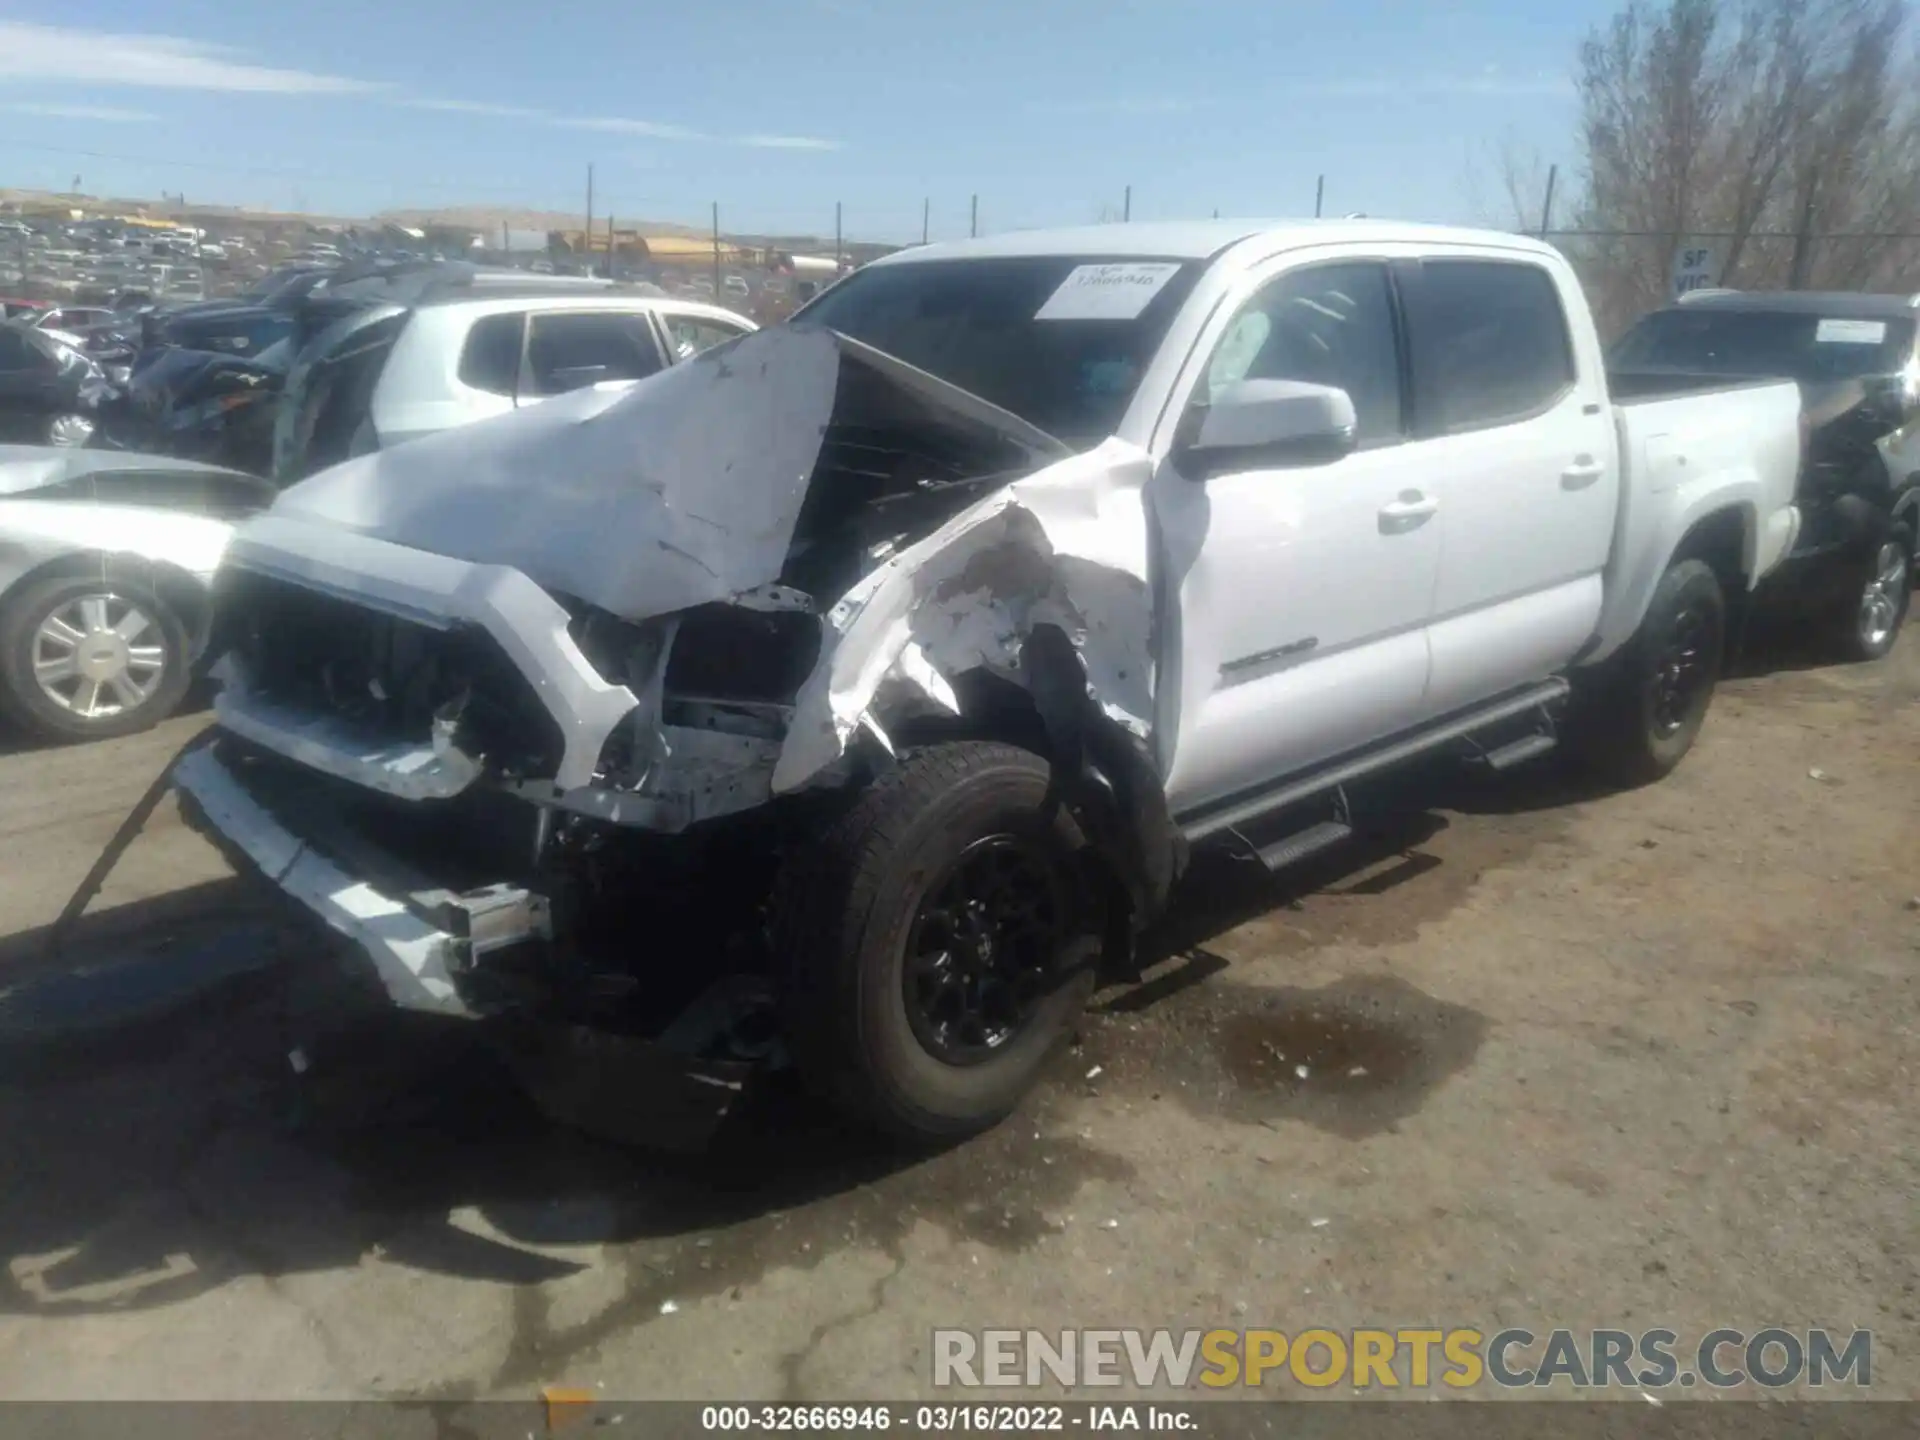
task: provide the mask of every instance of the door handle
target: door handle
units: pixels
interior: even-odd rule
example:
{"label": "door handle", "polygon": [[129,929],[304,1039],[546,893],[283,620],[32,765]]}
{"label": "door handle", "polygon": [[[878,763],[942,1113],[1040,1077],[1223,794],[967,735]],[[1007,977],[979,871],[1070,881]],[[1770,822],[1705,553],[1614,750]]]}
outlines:
{"label": "door handle", "polygon": [[1604,472],[1605,467],[1587,456],[1576,457],[1575,463],[1561,473],[1561,485],[1563,489],[1571,491],[1583,489],[1598,480]]}
{"label": "door handle", "polygon": [[1400,498],[1382,507],[1379,512],[1380,529],[1384,533],[1397,533],[1417,527],[1438,511],[1438,500],[1417,491],[1402,491]]}

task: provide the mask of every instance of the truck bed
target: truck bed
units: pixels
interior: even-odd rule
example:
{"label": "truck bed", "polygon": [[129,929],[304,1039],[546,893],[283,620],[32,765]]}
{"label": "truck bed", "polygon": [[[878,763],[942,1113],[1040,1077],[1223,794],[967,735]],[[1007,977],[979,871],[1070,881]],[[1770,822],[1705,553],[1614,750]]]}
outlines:
{"label": "truck bed", "polygon": [[1621,406],[1641,404],[1711,392],[1731,392],[1772,386],[1783,382],[1769,378],[1749,378],[1675,371],[1609,369],[1607,377],[1610,396],[1614,403]]}

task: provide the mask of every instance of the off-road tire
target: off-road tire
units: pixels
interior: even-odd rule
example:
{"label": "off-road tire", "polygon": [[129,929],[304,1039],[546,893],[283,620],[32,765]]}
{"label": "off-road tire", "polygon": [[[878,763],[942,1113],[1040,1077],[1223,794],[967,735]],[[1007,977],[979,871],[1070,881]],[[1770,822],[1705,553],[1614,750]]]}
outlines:
{"label": "off-road tire", "polygon": [[[1727,601],[1719,579],[1705,561],[1684,558],[1671,565],[1658,584],[1639,629],[1612,659],[1578,681],[1569,731],[1575,754],[1603,778],[1626,789],[1648,784],[1668,776],[1692,748],[1703,723],[1725,658],[1727,639]],[[1663,655],[1683,614],[1692,608],[1703,613],[1709,633],[1704,676],[1678,728],[1663,734],[1655,719],[1655,688]]]}
{"label": "off-road tire", "polygon": [[[1101,920],[1087,843],[1065,808],[1051,801],[1048,763],[1029,751],[1000,743],[965,741],[932,746],[905,756],[785,863],[775,883],[771,922],[788,1044],[807,1086],[858,1124],[913,1146],[940,1146],[990,1128],[1014,1110],[1083,1006],[1094,982]],[[906,949],[921,901],[947,867],[973,842],[1001,833],[1030,837],[1059,860],[1077,905],[1067,930],[1077,938],[1064,947],[1057,980],[1002,1052],[970,1064],[947,1064],[920,1042],[907,1015],[903,976]]]}
{"label": "off-road tire", "polygon": [[[1833,619],[1832,632],[1838,654],[1847,661],[1867,663],[1884,658],[1896,645],[1910,609],[1914,579],[1915,542],[1913,532],[1903,524],[1895,524],[1863,561],[1853,596]],[[1893,597],[1896,608],[1892,623],[1880,640],[1870,640],[1863,624],[1864,590],[1874,580],[1883,546],[1893,545],[1905,563],[1905,581],[1896,586]]]}
{"label": "off-road tire", "polygon": [[[0,611],[0,713],[12,726],[40,740],[60,742],[85,741],[129,735],[148,730],[177,710],[191,683],[191,643],[186,625],[163,598],[149,588],[133,592],[118,582],[80,575],[54,575],[22,587]],[[151,618],[166,656],[160,686],[143,703],[113,715],[88,719],[59,706],[43,694],[33,672],[34,635],[44,618],[76,597],[104,593],[127,595]]]}

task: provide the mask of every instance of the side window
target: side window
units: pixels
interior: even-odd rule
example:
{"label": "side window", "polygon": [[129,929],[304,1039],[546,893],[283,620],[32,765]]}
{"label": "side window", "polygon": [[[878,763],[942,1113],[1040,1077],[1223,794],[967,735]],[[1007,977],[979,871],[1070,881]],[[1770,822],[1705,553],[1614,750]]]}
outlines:
{"label": "side window", "polygon": [[464,384],[496,395],[511,396],[517,392],[526,316],[523,311],[485,317],[477,321],[469,332],[459,361],[458,378]]}
{"label": "side window", "polygon": [[1392,443],[1404,435],[1401,372],[1390,285],[1384,263],[1358,262],[1314,266],[1281,275],[1258,292],[1233,320],[1210,362],[1203,386],[1206,400],[1231,385],[1247,379],[1286,379],[1339,387],[1354,403],[1361,447]]}
{"label": "side window", "polygon": [[533,394],[557,395],[603,382],[643,378],[662,369],[664,364],[647,315],[612,312],[564,312],[532,316],[527,358]]}
{"label": "side window", "polygon": [[662,317],[673,345],[676,360],[687,359],[705,350],[746,333],[744,329],[708,318],[681,314],[665,313]]}
{"label": "side window", "polygon": [[1408,303],[1420,424],[1427,433],[1448,433],[1516,422],[1547,409],[1575,380],[1569,331],[1557,291],[1548,273],[1535,265],[1497,261],[1427,260]]}

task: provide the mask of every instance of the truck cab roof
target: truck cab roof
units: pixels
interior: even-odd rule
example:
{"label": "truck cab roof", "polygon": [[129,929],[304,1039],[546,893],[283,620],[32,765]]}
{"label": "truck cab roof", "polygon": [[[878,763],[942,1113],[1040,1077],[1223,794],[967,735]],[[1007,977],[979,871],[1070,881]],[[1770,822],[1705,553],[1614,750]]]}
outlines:
{"label": "truck cab roof", "polygon": [[1558,254],[1540,241],[1512,232],[1371,219],[1307,219],[1256,219],[1110,224],[1018,232],[914,247],[874,260],[869,268],[940,260],[1087,255],[1166,260],[1210,260],[1245,242],[1258,240],[1264,253],[1319,244],[1381,243],[1491,245],[1546,254]]}

